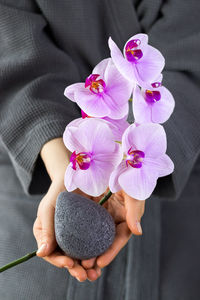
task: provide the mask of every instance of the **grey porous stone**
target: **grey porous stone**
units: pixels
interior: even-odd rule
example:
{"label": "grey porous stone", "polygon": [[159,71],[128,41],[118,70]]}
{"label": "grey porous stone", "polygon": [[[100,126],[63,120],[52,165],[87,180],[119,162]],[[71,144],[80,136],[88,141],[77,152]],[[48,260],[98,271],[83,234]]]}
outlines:
{"label": "grey porous stone", "polygon": [[98,256],[106,251],[106,250],[113,242],[115,235],[115,224],[113,219],[105,208],[91,200],[75,193],[63,192],[58,195],[55,212],[55,233],[57,242],[60,248],[70,257],[82,260],[83,259],[87,259]]}

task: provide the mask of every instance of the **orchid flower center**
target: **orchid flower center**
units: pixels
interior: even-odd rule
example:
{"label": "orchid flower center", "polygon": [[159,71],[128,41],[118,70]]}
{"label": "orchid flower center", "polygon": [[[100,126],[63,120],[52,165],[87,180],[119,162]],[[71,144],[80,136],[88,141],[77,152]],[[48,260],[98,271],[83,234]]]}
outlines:
{"label": "orchid flower center", "polygon": [[161,99],[161,95],[159,91],[155,91],[147,90],[145,92],[145,98],[146,102],[150,103],[154,103],[159,101]]}
{"label": "orchid flower center", "polygon": [[161,85],[161,82],[155,82],[151,84],[153,88],[157,88],[161,87],[162,83]]}
{"label": "orchid flower center", "polygon": [[138,39],[133,39],[135,40],[131,40],[126,44],[125,51],[126,58],[128,61],[136,63],[138,60],[142,58],[143,54],[143,53],[141,49],[138,49],[138,47],[141,43],[142,42]]}
{"label": "orchid flower center", "polygon": [[91,154],[86,152],[81,152],[77,154],[76,155],[76,151],[74,151],[71,156],[70,159],[71,166],[75,171],[77,167],[77,163],[79,167],[82,170],[86,170],[90,167],[91,159]]}
{"label": "orchid flower center", "polygon": [[132,146],[128,151],[126,158],[126,164],[128,168],[128,164],[129,165],[134,168],[141,168],[142,166],[143,160],[145,156],[145,153],[143,151],[137,150],[132,150]]}
{"label": "orchid flower center", "polygon": [[105,82],[101,79],[96,79],[101,75],[97,74],[91,74],[90,76],[86,78],[85,84],[85,88],[89,87],[90,91],[96,94],[100,94],[105,91],[106,86]]}

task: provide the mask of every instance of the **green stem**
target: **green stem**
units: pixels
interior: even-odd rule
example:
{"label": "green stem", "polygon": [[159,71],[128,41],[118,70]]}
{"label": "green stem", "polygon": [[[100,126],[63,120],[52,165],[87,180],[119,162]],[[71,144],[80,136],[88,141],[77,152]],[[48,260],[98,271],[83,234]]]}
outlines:
{"label": "green stem", "polygon": [[[22,257],[9,263],[10,264],[4,265],[4,266],[0,268],[0,273],[3,272],[8,269],[13,267],[26,261],[30,259],[35,256],[36,256],[36,254],[37,250],[31,253],[29,253]],[[110,197],[112,194],[112,193],[110,190],[99,202],[100,206],[101,205],[107,201]]]}
{"label": "green stem", "polygon": [[10,263],[0,268],[0,273],[19,264],[24,262],[37,255],[36,254],[37,251],[34,251],[34,252],[26,254],[26,255],[14,261],[13,261]]}
{"label": "green stem", "polygon": [[104,204],[107,200],[111,197],[112,193],[110,190],[99,202],[100,205]]}

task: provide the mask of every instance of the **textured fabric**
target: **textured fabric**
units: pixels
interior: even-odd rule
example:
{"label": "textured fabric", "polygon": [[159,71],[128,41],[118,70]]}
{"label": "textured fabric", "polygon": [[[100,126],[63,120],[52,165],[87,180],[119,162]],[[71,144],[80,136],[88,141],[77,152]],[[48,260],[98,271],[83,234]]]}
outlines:
{"label": "textured fabric", "polygon": [[[170,89],[176,100],[176,107],[173,115],[165,125],[168,139],[168,153],[175,162],[175,171],[173,175],[160,179],[153,197],[148,199],[143,223],[144,235],[140,238],[133,237],[112,263],[103,270],[103,275],[94,283],[80,283],[68,275],[67,271],[58,269],[38,258],[34,258],[26,263],[2,274],[0,278],[0,296],[6,300],[40,299],[49,300],[59,299],[76,300],[96,299],[155,300],[191,300],[189,288],[193,290],[192,298],[199,299],[198,273],[194,272],[192,278],[187,275],[199,264],[198,257],[191,255],[191,249],[186,248],[185,256],[180,256],[180,252],[185,243],[191,242],[187,232],[185,240],[180,234],[181,230],[186,230],[183,220],[188,219],[188,232],[194,227],[199,227],[200,220],[187,213],[190,206],[189,201],[197,203],[200,190],[196,165],[200,147],[199,115],[200,69],[199,61],[200,41],[200,21],[199,16],[200,4],[198,0],[185,1],[177,0],[97,0],[93,1],[85,0],[47,0],[0,0],[0,266],[36,248],[32,230],[38,204],[49,184],[48,176],[38,155],[43,144],[52,138],[61,136],[67,123],[81,114],[75,104],[69,101],[63,96],[64,88],[69,84],[83,80],[100,60],[109,56],[107,41],[111,35],[121,49],[128,38],[139,32],[149,33],[150,44],[159,48],[166,58],[166,68],[164,72],[164,85]],[[194,237],[191,241],[197,253],[199,249]],[[170,226],[171,215],[173,227],[181,226],[174,232]],[[188,180],[192,172],[194,187]],[[186,261],[191,262],[189,269]],[[176,198],[177,202],[168,202]],[[189,203],[182,207],[180,203]],[[159,272],[160,253],[161,263]],[[162,204],[162,215],[160,210]]]}
{"label": "textured fabric", "polygon": [[162,221],[161,226],[162,230],[161,247],[160,282],[159,293],[159,299],[166,300],[170,299],[195,300],[200,298],[200,288],[199,284],[200,272],[200,260],[199,256],[200,250],[199,232],[200,224],[200,190],[199,186],[200,180],[200,158],[198,161],[181,196],[177,202],[167,202],[163,203],[161,212],[162,216]]}

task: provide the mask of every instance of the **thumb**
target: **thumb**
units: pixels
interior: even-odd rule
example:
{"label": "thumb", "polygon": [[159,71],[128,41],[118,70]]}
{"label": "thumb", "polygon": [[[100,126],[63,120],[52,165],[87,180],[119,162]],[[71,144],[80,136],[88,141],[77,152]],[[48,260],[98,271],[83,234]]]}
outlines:
{"label": "thumb", "polygon": [[126,194],[125,197],[126,218],[127,224],[129,228],[134,235],[142,235],[141,219],[144,213],[145,204],[145,200],[141,201],[142,200],[137,200],[133,198]]}
{"label": "thumb", "polygon": [[37,241],[38,245],[38,248],[37,255],[41,257],[47,256],[51,254],[55,249],[57,245],[55,237],[54,224],[54,220],[55,208],[52,206],[45,206],[41,212],[40,210],[41,227],[41,231],[39,237]]}

